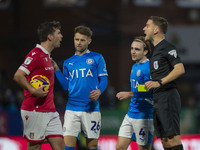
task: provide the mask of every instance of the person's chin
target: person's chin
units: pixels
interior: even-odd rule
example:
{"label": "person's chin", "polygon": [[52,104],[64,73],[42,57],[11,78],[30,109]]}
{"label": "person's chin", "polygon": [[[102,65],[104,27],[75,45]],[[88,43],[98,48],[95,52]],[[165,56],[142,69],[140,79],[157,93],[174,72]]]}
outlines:
{"label": "person's chin", "polygon": [[132,61],[136,61],[136,59],[134,58],[132,58]]}

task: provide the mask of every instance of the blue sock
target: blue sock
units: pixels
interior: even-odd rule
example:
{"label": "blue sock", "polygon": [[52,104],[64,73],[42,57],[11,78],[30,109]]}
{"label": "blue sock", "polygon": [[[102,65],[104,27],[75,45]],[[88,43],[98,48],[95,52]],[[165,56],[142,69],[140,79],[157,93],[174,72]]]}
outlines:
{"label": "blue sock", "polygon": [[75,148],[76,147],[71,147],[65,146],[65,150],[74,150]]}
{"label": "blue sock", "polygon": [[94,149],[87,149],[90,150],[98,150],[98,148]]}

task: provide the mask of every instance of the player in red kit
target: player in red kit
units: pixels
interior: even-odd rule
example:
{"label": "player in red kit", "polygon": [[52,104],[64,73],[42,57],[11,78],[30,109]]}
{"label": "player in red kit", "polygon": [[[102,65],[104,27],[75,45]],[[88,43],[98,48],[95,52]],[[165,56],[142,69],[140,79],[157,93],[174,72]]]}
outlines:
{"label": "player in red kit", "polygon": [[[64,150],[64,144],[62,132],[62,127],[60,119],[55,107],[53,90],[54,86],[54,69],[51,60],[50,55],[54,48],[60,47],[60,43],[62,40],[61,27],[60,22],[54,21],[50,22],[46,22],[41,24],[38,28],[38,33],[41,43],[36,45],[36,47],[31,50],[26,57],[23,63],[16,72],[14,76],[14,80],[24,89],[24,100],[21,107],[21,116],[23,121],[24,129],[24,138],[26,138],[28,142],[28,150],[40,150],[42,142],[47,140],[50,144],[53,150]],[[45,76],[49,80],[50,86],[48,91],[43,90],[44,86],[41,86],[35,89],[30,83],[32,77],[37,75]]]}

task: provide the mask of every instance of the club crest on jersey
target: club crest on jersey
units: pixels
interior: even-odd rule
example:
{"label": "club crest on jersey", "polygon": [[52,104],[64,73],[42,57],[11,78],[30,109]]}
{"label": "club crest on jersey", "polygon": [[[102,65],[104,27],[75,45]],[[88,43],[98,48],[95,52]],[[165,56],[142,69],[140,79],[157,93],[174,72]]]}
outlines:
{"label": "club crest on jersey", "polygon": [[138,78],[141,74],[141,70],[138,70],[136,74],[136,75]]}
{"label": "club crest on jersey", "polygon": [[33,59],[32,57],[27,57],[24,62],[24,64],[28,65],[29,64],[30,64]]}
{"label": "club crest on jersey", "polygon": [[34,133],[32,131],[30,134],[30,138],[33,139],[34,139]]}
{"label": "club crest on jersey", "polygon": [[175,49],[172,50],[167,53],[170,54],[170,55],[175,57],[176,59],[177,57],[177,53]]}
{"label": "club crest on jersey", "polygon": [[153,63],[154,67],[154,69],[156,69],[157,70],[159,66],[158,65],[158,61],[154,61],[154,65]]}
{"label": "club crest on jersey", "polygon": [[94,60],[90,58],[89,57],[86,61],[87,64],[91,65],[94,61]]}

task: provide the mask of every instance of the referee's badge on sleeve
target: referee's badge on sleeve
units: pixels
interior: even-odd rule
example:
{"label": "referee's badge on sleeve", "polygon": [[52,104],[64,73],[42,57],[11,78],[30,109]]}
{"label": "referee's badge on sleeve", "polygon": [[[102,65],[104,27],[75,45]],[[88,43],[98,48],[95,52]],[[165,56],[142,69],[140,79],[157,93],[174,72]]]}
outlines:
{"label": "referee's badge on sleeve", "polygon": [[158,61],[154,61],[154,69],[156,69],[157,70],[159,66],[158,65]]}

